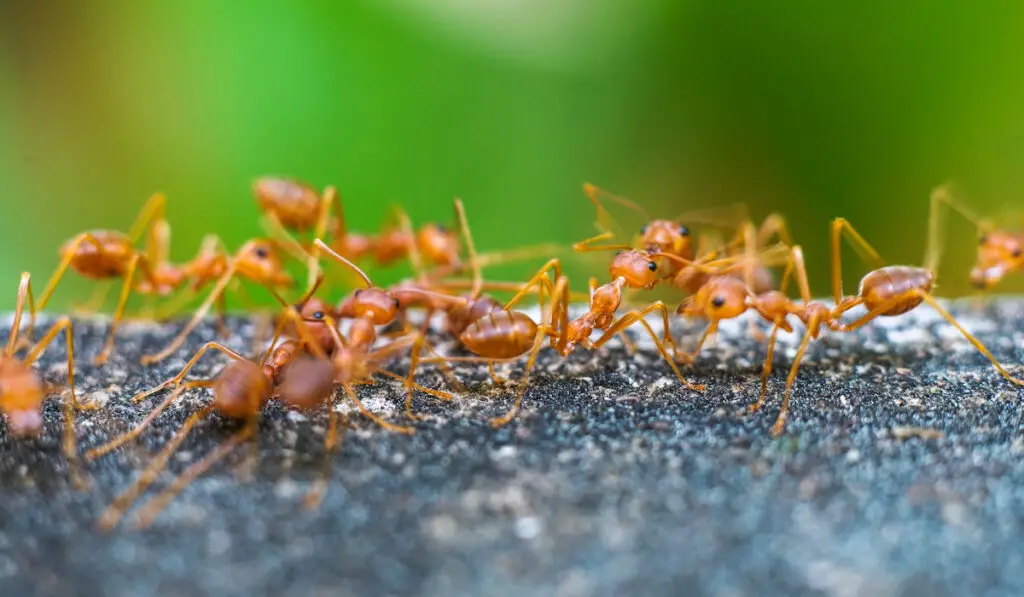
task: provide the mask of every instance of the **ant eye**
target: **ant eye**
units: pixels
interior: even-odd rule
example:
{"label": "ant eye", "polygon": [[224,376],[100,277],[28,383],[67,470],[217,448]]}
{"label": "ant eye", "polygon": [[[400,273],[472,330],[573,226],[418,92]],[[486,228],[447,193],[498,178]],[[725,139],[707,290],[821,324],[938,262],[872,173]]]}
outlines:
{"label": "ant eye", "polygon": [[725,305],[726,299],[722,296],[715,296],[711,302],[712,306],[716,308],[720,308]]}
{"label": "ant eye", "polygon": [[987,235],[982,234],[979,238],[979,244],[982,245],[986,244],[988,242],[988,238]]}
{"label": "ant eye", "polygon": [[679,235],[682,236],[688,236],[689,232],[688,228],[685,226],[680,226],[678,230]]}
{"label": "ant eye", "polygon": [[641,226],[640,233],[645,235],[648,230],[648,225]]}
{"label": "ant eye", "polygon": [[317,311],[313,313],[313,318],[317,320],[322,320],[324,317],[324,313],[321,311]]}
{"label": "ant eye", "polygon": [[256,256],[261,259],[266,259],[269,255],[269,251],[267,247],[263,246],[257,246],[254,251]]}
{"label": "ant eye", "polygon": [[396,297],[393,298],[393,303],[396,309],[400,309],[400,302],[398,298]]}
{"label": "ant eye", "polygon": [[1020,247],[1018,247],[1013,250],[1011,254],[1013,258],[1018,258],[1024,255],[1024,250]]}
{"label": "ant eye", "polygon": [[359,297],[360,295],[363,291],[363,289],[358,289],[353,293],[353,297]]}
{"label": "ant eye", "polygon": [[657,270],[657,265],[655,262],[651,261],[649,262],[648,263],[648,269],[653,272]]}
{"label": "ant eye", "polygon": [[435,223],[433,224],[437,231],[442,234],[446,234],[448,231],[447,227],[443,224],[439,223]]}

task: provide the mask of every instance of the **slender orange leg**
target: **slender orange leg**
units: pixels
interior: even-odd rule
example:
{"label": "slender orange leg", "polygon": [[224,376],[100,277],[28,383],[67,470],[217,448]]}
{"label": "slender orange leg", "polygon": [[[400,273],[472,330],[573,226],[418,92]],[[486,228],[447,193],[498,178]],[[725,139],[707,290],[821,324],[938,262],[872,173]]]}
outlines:
{"label": "slender orange leg", "polygon": [[809,345],[811,340],[817,336],[820,322],[817,315],[813,315],[808,321],[804,336],[801,341],[796,354],[789,374],[787,378],[787,383],[780,412],[771,430],[772,437],[778,437],[783,433],[789,412],[789,407],[793,384],[794,384],[799,367]]}
{"label": "slender orange leg", "polygon": [[72,306],[72,312],[77,315],[84,316],[92,315],[100,311],[103,307],[112,288],[112,284],[106,281],[100,281],[89,300],[84,304],[77,304]]}
{"label": "slender orange leg", "polygon": [[[668,352],[666,345],[670,345],[675,352],[675,346],[668,329],[668,309],[660,300],[639,311],[632,311],[624,315],[614,322],[604,334],[593,344],[593,348],[597,349],[619,333],[638,322],[647,330],[661,355],[670,366],[680,383],[689,389],[696,391],[703,391],[705,386],[692,384],[684,378]],[[664,340],[659,340],[656,334],[645,319],[647,315],[656,311],[660,311],[663,317],[665,329]]]}
{"label": "slender orange leg", "polygon": [[342,386],[348,396],[357,407],[361,414],[377,424],[381,427],[390,431],[410,435],[415,431],[412,427],[395,425],[386,421],[373,413],[360,401],[357,394],[350,384],[345,383]]}
{"label": "slender orange leg", "polygon": [[611,215],[603,206],[600,199],[603,197],[633,211],[642,217],[644,221],[652,220],[648,213],[641,205],[634,201],[614,194],[591,183],[587,182],[583,184],[583,191],[594,206],[597,213],[597,226],[601,229],[607,230],[614,221]]}
{"label": "slender orange leg", "polygon": [[703,332],[699,339],[696,347],[692,353],[688,353],[684,352],[680,354],[676,353],[674,356],[678,362],[691,363],[694,361],[701,351],[707,340],[717,332],[718,322],[717,320],[712,320]]}
{"label": "slender orange leg", "polygon": [[129,229],[127,235],[129,242],[133,245],[138,242],[150,227],[153,222],[163,221],[165,217],[166,201],[165,196],[161,193],[154,193],[146,202],[140,212],[135,221]]}
{"label": "slender orange leg", "polygon": [[763,405],[766,399],[767,384],[773,368],[774,352],[776,344],[778,332],[780,327],[777,321],[773,326],[769,338],[766,358],[764,362],[761,378],[761,389],[759,399],[748,407],[748,412],[753,413],[758,411]]}
{"label": "slender orange leg", "polygon": [[[337,192],[333,186],[329,186],[324,189],[321,198],[321,202],[318,209],[318,215],[314,231],[314,238],[324,238],[329,224],[332,206],[339,206]],[[312,287],[320,272],[320,266],[319,261],[320,253],[319,248],[314,245],[310,249],[307,261],[308,275],[308,286]]]}
{"label": "slender orange leg", "polygon": [[475,299],[480,296],[483,286],[483,278],[481,272],[481,266],[479,258],[469,226],[465,211],[464,205],[461,199],[455,198],[453,201],[457,222],[466,247],[467,254],[471,269],[472,277],[471,297]]}
{"label": "slender orange leg", "polygon": [[872,267],[877,269],[884,266],[885,262],[878,253],[853,227],[845,218],[837,218],[832,222],[831,233],[832,263],[832,280],[834,300],[837,305],[841,302],[843,295],[842,285],[841,250],[841,237],[845,235],[854,249],[863,260]]}
{"label": "slender orange leg", "polygon": [[519,302],[536,286],[540,294],[542,289],[546,289],[550,295],[553,291],[550,277],[546,276],[548,271],[554,271],[556,281],[562,277],[562,273],[560,260],[556,258],[550,260],[546,263],[520,288],[519,292],[508,301],[502,309],[508,311]]}
{"label": "slender orange leg", "polygon": [[245,427],[240,431],[221,444],[199,461],[192,464],[165,489],[152,499],[143,507],[134,523],[135,529],[144,529],[149,527],[155,519],[177,495],[196,479],[207,471],[215,464],[236,449],[239,445],[253,436],[256,430],[256,418],[246,423]]}
{"label": "slender orange leg", "polygon": [[35,310],[31,296],[31,275],[27,272],[23,272],[20,278],[17,299],[12,325],[9,336],[4,355],[8,357],[12,356],[18,348],[20,331],[24,308],[27,300],[30,306],[30,319],[31,323],[27,335],[30,337],[35,324]]}
{"label": "slender orange leg", "polygon": [[614,238],[614,233],[607,231],[573,244],[572,247],[575,252],[587,252],[617,250],[629,250],[633,248],[630,245],[622,244],[610,244],[598,245],[596,243]]}
{"label": "slender orange leg", "polygon": [[519,410],[523,401],[528,384],[531,372],[535,364],[540,348],[542,347],[544,338],[551,332],[550,326],[544,325],[539,327],[525,367],[523,375],[519,382],[515,399],[513,405],[507,413],[503,416],[491,419],[490,423],[493,428],[499,428],[507,424],[515,417]]}
{"label": "slender orange leg", "polygon": [[143,270],[150,282],[154,284],[153,275],[148,262],[142,254],[136,253],[129,262],[125,275],[118,303],[113,315],[105,344],[101,352],[94,360],[94,365],[102,365],[107,361],[114,345],[116,333],[123,316],[127,301],[132,291],[135,272],[141,260]]}
{"label": "slender orange leg", "polygon": [[[408,375],[403,382],[407,391],[405,410],[407,417],[414,420],[419,420],[424,417],[413,412],[412,405],[415,387],[414,378],[415,373],[420,363],[420,353],[425,348],[436,357],[437,353],[429,345],[422,334],[417,334],[415,341],[410,352],[410,366]],[[438,364],[446,378],[454,381],[457,386],[461,388],[461,384],[448,365],[442,359]],[[453,395],[428,389],[427,393],[445,401],[453,400]],[[388,375],[394,375],[382,370],[377,373]]]}
{"label": "slender orange leg", "polygon": [[330,476],[332,459],[332,454],[338,442],[337,435],[337,415],[333,403],[328,401],[328,428],[325,434],[324,443],[324,458],[321,473],[303,499],[303,507],[307,510],[314,510],[319,507],[326,492],[328,480]]}
{"label": "slender orange leg", "polygon": [[75,384],[74,355],[74,347],[72,325],[70,319],[63,317],[57,322],[29,353],[24,360],[25,364],[30,364],[36,361],[39,357],[58,335],[64,331],[67,350],[68,382],[70,391],[70,400],[63,400],[63,448],[70,467],[72,483],[76,488],[83,489],[88,485],[81,476],[76,445],[75,430],[75,413],[76,409],[89,410],[99,407],[96,405],[86,405],[78,402]]}
{"label": "slender orange leg", "polygon": [[106,532],[112,530],[119,522],[127,511],[144,491],[158,478],[159,473],[163,470],[171,456],[183,442],[193,427],[213,412],[213,406],[207,406],[190,416],[161,451],[151,462],[135,482],[127,489],[116,497],[108,507],[101,515],[97,523],[97,529]]}

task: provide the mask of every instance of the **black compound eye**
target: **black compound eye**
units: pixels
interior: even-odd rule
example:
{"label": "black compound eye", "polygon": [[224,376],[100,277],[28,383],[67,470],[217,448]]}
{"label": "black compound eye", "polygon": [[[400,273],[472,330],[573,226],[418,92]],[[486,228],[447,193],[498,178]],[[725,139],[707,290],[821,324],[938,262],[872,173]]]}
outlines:
{"label": "black compound eye", "polygon": [[645,235],[648,230],[648,225],[641,226],[640,233]]}
{"label": "black compound eye", "polygon": [[657,269],[657,265],[654,261],[650,261],[647,266],[649,270],[653,272],[658,270]]}
{"label": "black compound eye", "polygon": [[358,289],[353,293],[353,297],[359,297],[360,295],[363,291],[363,289]]}
{"label": "black compound eye", "polygon": [[433,225],[439,233],[444,234],[446,234],[448,231],[447,227],[444,224],[440,223],[434,223]]}
{"label": "black compound eye", "polygon": [[678,230],[678,233],[682,236],[688,236],[689,232],[688,228],[685,226],[680,226]]}
{"label": "black compound eye", "polygon": [[317,311],[313,313],[312,318],[318,320],[322,320],[325,316],[323,312],[321,311]]}
{"label": "black compound eye", "polygon": [[982,245],[986,244],[988,242],[988,238],[987,235],[982,234],[979,238],[979,244]]}
{"label": "black compound eye", "polygon": [[1024,255],[1024,250],[1020,247],[1018,247],[1013,250],[1011,254],[1013,258],[1018,258]]}
{"label": "black compound eye", "polygon": [[400,302],[398,298],[397,297],[393,297],[393,303],[396,309],[400,309]]}
{"label": "black compound eye", "polygon": [[254,251],[254,253],[257,257],[261,259],[265,259],[269,256],[270,252],[268,248],[264,246],[257,246]]}
{"label": "black compound eye", "polygon": [[726,303],[726,299],[722,296],[714,296],[711,302],[712,306],[716,308],[721,308]]}

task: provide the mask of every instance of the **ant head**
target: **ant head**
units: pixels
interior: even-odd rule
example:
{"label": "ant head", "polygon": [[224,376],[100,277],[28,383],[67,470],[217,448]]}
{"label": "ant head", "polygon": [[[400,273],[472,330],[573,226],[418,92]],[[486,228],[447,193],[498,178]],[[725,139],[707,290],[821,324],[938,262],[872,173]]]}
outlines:
{"label": "ant head", "polygon": [[272,393],[271,383],[261,367],[252,361],[239,360],[231,363],[219,374],[213,386],[214,398],[213,405],[219,413],[229,418],[244,419],[254,416]]}
{"label": "ant head", "polygon": [[355,291],[352,296],[350,306],[352,315],[357,318],[370,320],[375,325],[386,325],[392,322],[397,315],[400,305],[399,301],[388,292],[379,288],[366,288]]}
{"label": "ant head", "polygon": [[648,256],[645,252],[636,250],[626,250],[615,255],[609,269],[612,279],[623,278],[628,286],[636,288],[652,288],[660,279],[658,272],[658,264]]}
{"label": "ant head", "polygon": [[695,308],[701,308],[705,317],[711,320],[718,320],[735,318],[747,310],[747,290],[743,280],[730,276],[720,276],[711,279],[702,287],[695,297]]}
{"label": "ant head", "polygon": [[278,387],[278,395],[285,406],[302,410],[309,410],[321,406],[334,393],[334,368],[330,360],[300,357],[286,367],[282,375],[282,382]]}
{"label": "ant head", "polygon": [[427,262],[436,265],[446,266],[458,263],[459,247],[458,234],[439,223],[431,223],[421,228],[417,234],[416,241],[417,247]]}
{"label": "ant head", "polygon": [[642,238],[642,243],[648,251],[669,253],[690,259],[690,241],[688,228],[670,220],[653,220],[641,230]]}
{"label": "ant head", "polygon": [[235,259],[239,275],[261,283],[276,286],[290,286],[294,285],[294,280],[286,271],[274,243],[266,239],[259,239],[247,242],[239,251]]}
{"label": "ant head", "polygon": [[970,275],[971,281],[974,286],[982,289],[991,287],[1000,281],[1003,276],[1010,271],[1024,267],[1024,237],[1003,231],[992,231],[980,236],[976,263]]}
{"label": "ant head", "polygon": [[37,374],[28,366],[16,359],[5,359],[0,367],[0,377],[4,381],[0,390],[0,410],[6,417],[10,435],[18,437],[38,436],[42,431],[44,424],[41,405],[45,396],[44,386]]}

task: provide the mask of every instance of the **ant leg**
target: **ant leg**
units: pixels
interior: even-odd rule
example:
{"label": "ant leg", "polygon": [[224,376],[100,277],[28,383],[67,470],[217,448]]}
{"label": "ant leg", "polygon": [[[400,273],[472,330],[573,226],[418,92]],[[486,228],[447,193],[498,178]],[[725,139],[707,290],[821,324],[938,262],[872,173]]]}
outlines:
{"label": "ant leg", "polygon": [[[337,195],[336,189],[332,186],[328,186],[324,190],[321,197],[321,202],[318,209],[318,215],[314,230],[314,238],[324,238],[326,234],[329,223],[332,206],[340,206]],[[308,274],[308,287],[312,288],[316,282],[320,272],[319,258],[320,254],[319,250],[316,246],[312,246],[309,253],[307,262]]]}
{"label": "ant leg", "polygon": [[67,350],[68,381],[70,392],[70,399],[63,400],[63,448],[69,465],[72,483],[77,489],[86,489],[88,484],[81,475],[80,466],[76,445],[75,426],[75,410],[80,409],[89,409],[98,408],[98,404],[87,406],[80,403],[77,398],[75,383],[73,334],[71,321],[65,317],[54,326],[25,359],[26,365],[34,362],[43,351],[62,330],[64,330]]}
{"label": "ant leg", "polygon": [[94,290],[92,295],[86,303],[73,305],[71,309],[73,313],[83,316],[91,315],[100,311],[105,303],[113,286],[108,282],[102,281]]}
{"label": "ant leg", "polygon": [[674,354],[676,362],[693,363],[708,339],[717,332],[718,323],[716,319],[710,323],[705,329],[699,339],[696,347],[692,353],[683,352],[681,356],[678,352]]}
{"label": "ant leg", "polygon": [[192,464],[165,489],[147,503],[140,512],[133,526],[138,530],[149,528],[155,519],[178,494],[197,478],[209,470],[212,466],[235,450],[240,444],[253,436],[257,427],[255,419],[246,423],[243,429],[228,439],[199,461]]}
{"label": "ant leg", "polygon": [[860,257],[864,261],[873,268],[877,269],[884,266],[885,262],[878,253],[853,227],[846,219],[841,217],[835,219],[831,226],[832,274],[832,284],[835,304],[837,305],[841,302],[843,293],[842,286],[841,259],[841,238],[845,235],[851,245]]}
{"label": "ant leg", "polygon": [[758,248],[767,246],[768,242],[774,238],[778,238],[782,243],[792,246],[792,237],[787,223],[784,216],[775,212],[767,216],[759,228],[757,234],[757,244]]}
{"label": "ant leg", "polygon": [[423,259],[417,242],[416,235],[407,212],[398,205],[392,205],[390,209],[398,223],[398,227],[404,237],[410,239],[410,243],[408,247],[408,255],[413,276],[415,280],[419,281],[423,280]]}
{"label": "ant leg", "polygon": [[216,350],[234,360],[245,360],[245,357],[224,345],[220,343],[211,341],[203,345],[193,356],[182,369],[179,373],[163,382],[159,385],[144,392],[138,394],[130,400],[134,403],[139,402],[150,396],[163,390],[171,386],[179,384],[205,353],[210,350]]}
{"label": "ant leg", "polygon": [[509,382],[509,379],[498,375],[494,367],[494,360],[487,360],[488,370],[493,382],[497,385],[504,385]]}
{"label": "ant leg", "polygon": [[23,272],[20,277],[17,299],[12,325],[4,355],[8,357],[12,356],[18,349],[20,343],[19,340],[22,317],[26,301],[28,301],[30,308],[30,327],[26,335],[31,338],[35,323],[35,310],[32,298],[31,289],[31,274],[27,272]]}
{"label": "ant leg", "polygon": [[165,196],[161,193],[153,193],[144,205],[136,219],[131,226],[126,236],[132,245],[136,244],[153,222],[164,220],[166,203]]}
{"label": "ant leg", "polygon": [[507,413],[503,416],[491,419],[490,423],[493,428],[497,429],[509,423],[517,414],[521,406],[529,380],[531,371],[534,366],[541,347],[542,347],[544,338],[549,335],[550,330],[550,326],[544,325],[539,327],[525,367],[523,375],[519,382],[516,397],[513,405]]}
{"label": "ant leg", "polygon": [[590,252],[612,250],[629,250],[633,248],[629,245],[623,244],[608,244],[602,245],[594,244],[602,241],[606,241],[615,237],[614,233],[610,231],[606,231],[573,244],[572,247],[575,252]]}
{"label": "ant leg", "polygon": [[170,343],[163,349],[157,353],[142,356],[141,362],[144,366],[163,360],[172,354],[184,343],[188,336],[198,325],[209,311],[212,305],[223,292],[236,273],[236,263],[232,260],[231,264],[218,281],[211,293],[195,313],[193,317]]}
{"label": "ant leg", "polygon": [[413,427],[395,425],[388,422],[371,412],[365,406],[359,399],[356,393],[350,384],[342,384],[345,391],[348,396],[358,408],[361,414],[377,424],[381,427],[390,431],[411,435],[414,431]]}
{"label": "ant leg", "polygon": [[953,198],[949,190],[949,185],[942,185],[933,190],[930,197],[929,223],[925,257],[923,264],[928,271],[937,272],[943,249],[945,232],[943,215],[941,208],[943,204],[961,216],[975,227],[980,236],[992,230],[992,223],[979,217],[965,205]]}
{"label": "ant leg", "polygon": [[157,454],[135,482],[127,489],[117,496],[102,514],[97,522],[97,529],[106,532],[112,530],[138,498],[157,478],[159,474],[165,467],[171,456],[183,442],[193,427],[214,411],[212,406],[207,406],[190,416],[161,451]]}
{"label": "ant leg", "polygon": [[[666,344],[670,346],[675,352],[675,345],[668,331],[668,309],[660,300],[641,310],[629,312],[613,323],[605,333],[592,345],[595,349],[600,347],[621,331],[638,322],[646,329],[661,355],[670,366],[680,383],[689,389],[696,391],[703,391],[705,386],[692,384],[684,378],[668,352]],[[661,311],[666,328],[664,340],[659,340],[657,335],[645,319],[647,315],[655,311]]]}
{"label": "ant leg", "polygon": [[510,309],[525,297],[534,286],[538,286],[538,293],[543,289],[547,289],[550,295],[553,291],[550,279],[547,275],[547,271],[554,271],[556,281],[562,277],[562,271],[559,259],[555,258],[550,260],[546,263],[520,288],[519,292],[508,301],[502,309],[506,311]]}
{"label": "ant leg", "polygon": [[92,461],[120,447],[139,436],[163,411],[173,403],[185,392],[191,389],[209,387],[213,385],[213,380],[193,380],[178,387],[159,404],[150,411],[145,418],[132,429],[125,433],[102,445],[88,451],[85,455],[86,460]]}
{"label": "ant leg", "polygon": [[330,476],[332,460],[332,454],[337,442],[337,414],[330,400],[328,406],[328,428],[325,433],[324,440],[324,458],[321,473],[303,499],[303,507],[307,510],[316,510],[321,503],[326,492],[328,480]]}
{"label": "ant leg", "polygon": [[307,263],[309,258],[309,253],[296,238],[280,221],[275,214],[267,213],[261,220],[261,226],[274,241],[292,258],[301,263]]}
{"label": "ant leg", "polygon": [[807,324],[806,329],[793,361],[790,372],[787,378],[787,382],[780,412],[771,430],[772,437],[779,437],[783,432],[788,416],[790,399],[793,385],[800,365],[803,357],[809,347],[810,341],[817,333],[819,324],[819,316],[813,315],[809,320]]}
{"label": "ant leg", "polygon": [[1024,386],[1024,380],[1014,377],[1008,373],[998,361],[981,342],[960,325],[958,321],[929,294],[919,291],[915,294],[919,296],[931,306],[945,319],[952,325],[980,352],[989,360],[1002,376],[1012,383],[1019,386]]}
{"label": "ant leg", "polygon": [[132,257],[128,265],[117,306],[113,315],[105,344],[99,355],[93,361],[95,365],[102,365],[107,361],[114,345],[115,336],[123,316],[127,301],[132,291],[132,285],[137,267],[141,260],[144,272],[153,284],[151,268],[141,253],[136,253]]}
{"label": "ant leg", "polygon": [[767,384],[773,368],[774,354],[778,332],[780,328],[777,322],[773,324],[769,338],[766,357],[764,363],[761,378],[761,389],[759,399],[748,407],[748,412],[751,413],[757,412],[763,405],[766,399]]}
{"label": "ant leg", "polygon": [[455,198],[453,201],[457,222],[466,247],[467,254],[470,265],[472,276],[471,296],[476,299],[481,293],[483,286],[483,278],[481,272],[481,265],[465,212],[464,204],[460,198]]}

